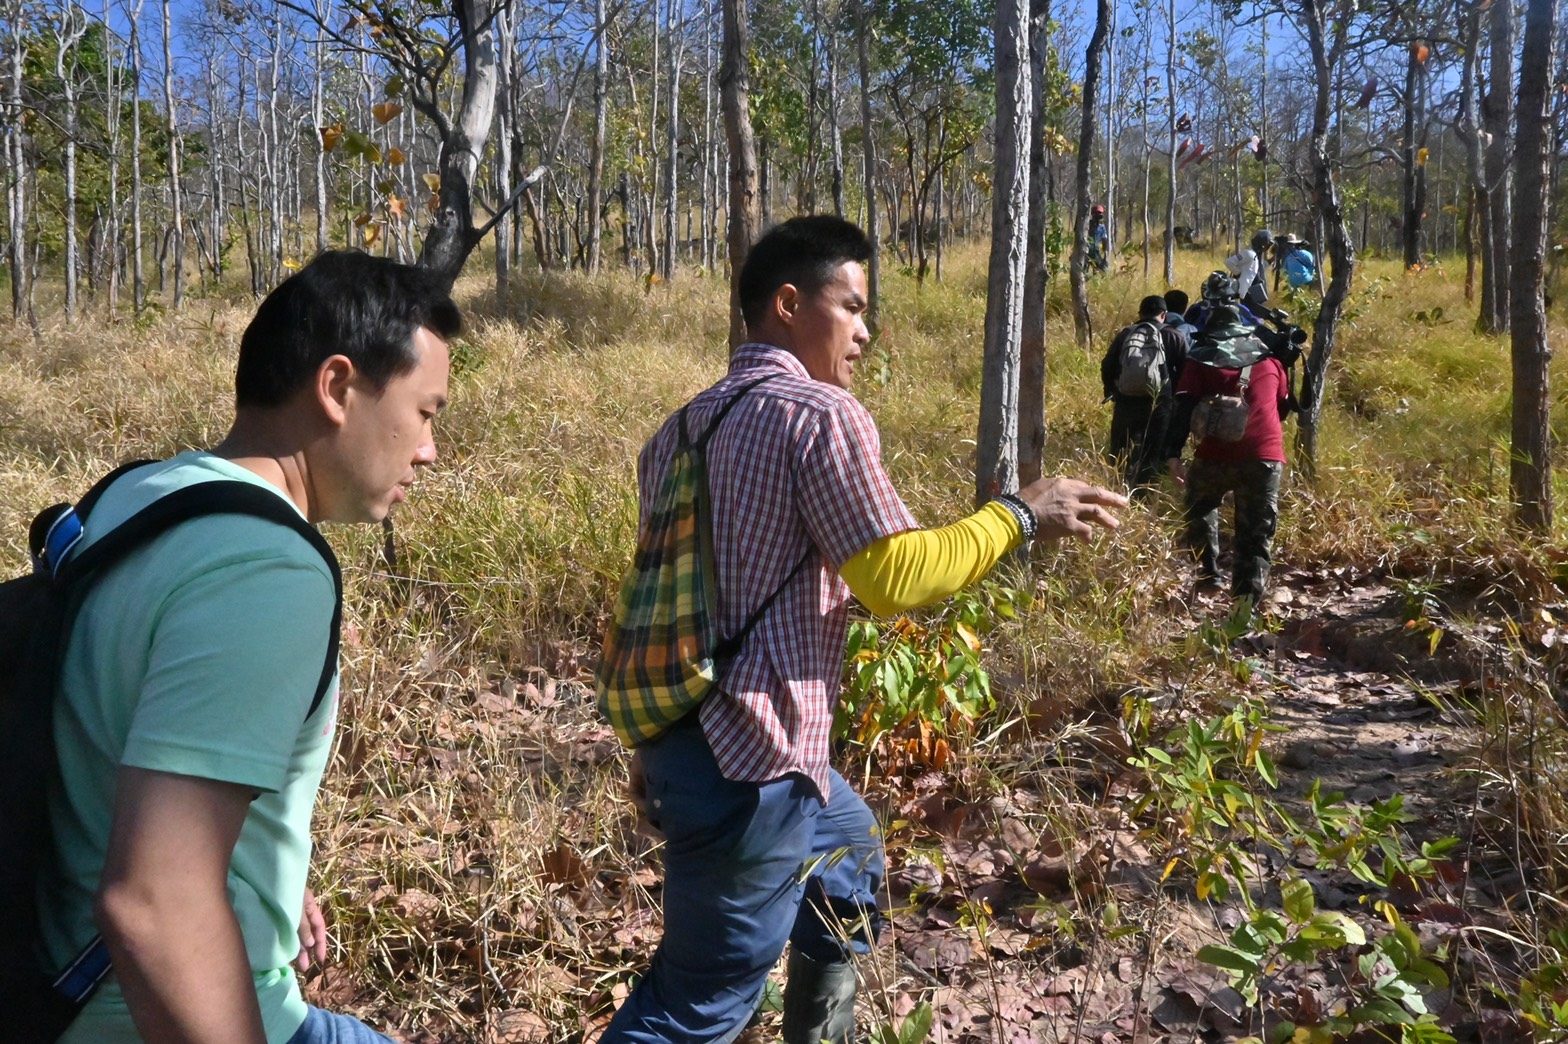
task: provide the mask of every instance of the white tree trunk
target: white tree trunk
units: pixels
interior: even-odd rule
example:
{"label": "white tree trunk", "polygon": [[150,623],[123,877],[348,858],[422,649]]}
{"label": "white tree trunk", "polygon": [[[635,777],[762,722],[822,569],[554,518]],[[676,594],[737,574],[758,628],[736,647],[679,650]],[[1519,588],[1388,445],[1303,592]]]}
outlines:
{"label": "white tree trunk", "polygon": [[1018,414],[1020,355],[1027,246],[1030,177],[1029,160],[1032,102],[1028,31],[1022,0],[998,0],[995,25],[996,131],[992,224],[977,451],[976,498],[979,503],[1018,488]]}
{"label": "white tree trunk", "polygon": [[172,48],[172,24],[170,0],[161,0],[161,17],[164,71],[163,81],[166,116],[168,183],[170,198],[170,263],[172,267],[173,287],[171,307],[177,310],[182,306],[184,287],[184,253],[183,202],[180,175],[180,144],[178,118],[175,95]]}

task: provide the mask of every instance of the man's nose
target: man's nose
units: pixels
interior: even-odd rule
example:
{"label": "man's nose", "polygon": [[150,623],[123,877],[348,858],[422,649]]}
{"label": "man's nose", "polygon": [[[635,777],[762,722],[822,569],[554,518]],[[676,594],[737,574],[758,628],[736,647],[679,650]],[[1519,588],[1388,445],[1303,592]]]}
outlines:
{"label": "man's nose", "polygon": [[433,436],[427,436],[421,443],[417,450],[413,461],[416,466],[424,466],[432,464],[437,460],[438,454]]}

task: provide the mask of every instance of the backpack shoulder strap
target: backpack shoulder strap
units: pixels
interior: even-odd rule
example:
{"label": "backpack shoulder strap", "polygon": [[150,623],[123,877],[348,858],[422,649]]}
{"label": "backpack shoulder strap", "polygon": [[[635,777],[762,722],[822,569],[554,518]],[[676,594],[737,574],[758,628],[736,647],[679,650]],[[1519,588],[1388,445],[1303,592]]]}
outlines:
{"label": "backpack shoulder strap", "polygon": [[242,514],[260,518],[293,530],[315,549],[329,568],[334,584],[335,600],[326,659],[306,718],[314,714],[328,689],[337,663],[342,615],[342,575],[335,554],[319,532],[276,494],[241,480],[217,480],[186,486],[153,502],[90,545],[55,567],[56,581],[80,592],[134,551],[179,524],[203,516],[221,514]]}
{"label": "backpack shoulder strap", "polygon": [[689,447],[701,451],[705,446],[729,412],[745,395],[758,386],[783,375],[779,373],[771,373],[745,384],[723,404],[702,434],[694,442],[690,436],[687,417],[692,402],[687,402],[678,412],[679,446],[683,448]]}

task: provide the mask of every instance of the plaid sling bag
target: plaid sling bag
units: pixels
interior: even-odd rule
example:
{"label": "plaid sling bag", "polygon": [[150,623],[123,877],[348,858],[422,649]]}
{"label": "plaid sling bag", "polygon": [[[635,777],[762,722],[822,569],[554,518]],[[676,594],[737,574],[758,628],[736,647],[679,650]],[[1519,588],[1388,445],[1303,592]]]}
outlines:
{"label": "plaid sling bag", "polygon": [[718,637],[718,612],[710,498],[705,459],[706,446],[730,410],[754,388],[779,375],[775,374],[747,383],[721,407],[705,431],[693,440],[687,427],[687,405],[678,413],[678,443],[635,555],[633,567],[623,581],[614,618],[607,629],[596,679],[600,709],[628,748],[654,739],[697,707],[716,684],[724,666],[739,652],[750,632],[811,557],[810,549],[781,584],[748,618],[738,632],[722,640]]}

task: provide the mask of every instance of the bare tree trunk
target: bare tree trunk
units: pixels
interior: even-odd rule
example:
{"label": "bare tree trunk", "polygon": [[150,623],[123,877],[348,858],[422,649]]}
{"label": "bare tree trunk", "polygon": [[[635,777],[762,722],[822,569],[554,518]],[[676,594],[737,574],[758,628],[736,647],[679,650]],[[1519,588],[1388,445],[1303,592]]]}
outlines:
{"label": "bare tree trunk", "polygon": [[837,34],[830,29],[826,36],[826,56],[828,85],[827,104],[831,157],[831,191],[835,215],[842,218],[845,213],[845,177],[842,135],[839,117]]}
{"label": "bare tree trunk", "polygon": [[132,241],[133,307],[138,316],[146,304],[146,288],[144,264],[143,207],[144,188],[141,170],[142,137],[141,128],[141,109],[142,61],[139,32],[139,24],[144,0],[135,0],[129,15],[130,93],[132,111],[132,198]]}
{"label": "bare tree trunk", "polygon": [[1168,135],[1167,169],[1168,187],[1164,241],[1164,279],[1167,286],[1175,282],[1175,236],[1177,185],[1177,173],[1176,152],[1177,148],[1176,77],[1176,31],[1177,25],[1175,0],[1167,0],[1167,24],[1168,34],[1166,67]]}
{"label": "bare tree trunk", "polygon": [[[1142,258],[1144,279],[1148,280],[1151,264],[1151,200],[1152,150],[1149,138],[1149,99],[1146,92],[1140,100],[1142,165]],[[1152,30],[1147,20],[1144,25],[1142,74],[1142,82],[1146,85],[1150,82]]]}
{"label": "bare tree trunk", "polygon": [[723,34],[723,54],[720,71],[721,102],[729,147],[728,204],[728,235],[731,293],[730,344],[734,347],[744,342],[745,326],[739,303],[738,278],[741,267],[759,231],[757,162],[749,109],[749,17],[744,0],[722,0]]}
{"label": "bare tree trunk", "polygon": [[329,242],[328,233],[330,218],[326,166],[326,154],[320,134],[326,124],[324,86],[326,55],[326,40],[323,26],[331,20],[331,0],[317,0],[315,11],[318,24],[314,50],[314,63],[312,83],[312,116],[318,134],[315,152],[314,175],[316,221],[316,248],[318,252],[327,250]]}
{"label": "bare tree trunk", "polygon": [[1268,80],[1270,56],[1268,36],[1268,18],[1259,19],[1260,27],[1259,130],[1259,150],[1257,154],[1260,160],[1261,178],[1258,199],[1261,217],[1264,224],[1269,224],[1275,219],[1271,209],[1273,201],[1270,192],[1269,171],[1267,162],[1269,134]]}
{"label": "bare tree trunk", "polygon": [[1110,13],[1110,0],[1097,0],[1095,26],[1087,48],[1081,103],[1082,110],[1077,161],[1077,179],[1074,218],[1074,243],[1070,257],[1069,271],[1076,337],[1080,345],[1087,345],[1093,338],[1092,322],[1087,302],[1087,231],[1091,202],[1090,179],[1096,124],[1096,101],[1101,69],[1101,60],[1109,31]]}
{"label": "bare tree trunk", "polygon": [[1417,268],[1422,262],[1422,220],[1426,204],[1425,142],[1427,117],[1426,110],[1426,44],[1413,41],[1408,47],[1403,105],[1403,127],[1401,157],[1402,176],[1401,187],[1403,209],[1401,237],[1404,264],[1407,269]]}
{"label": "bare tree trunk", "polygon": [[212,116],[212,125],[210,129],[211,153],[208,164],[211,204],[209,220],[209,236],[211,240],[209,267],[214,281],[221,279],[224,271],[223,248],[227,218],[225,183],[221,158],[228,154],[227,139],[224,129],[224,121],[219,114],[223,111],[215,61],[209,60],[206,66],[208,108]]}
{"label": "bare tree trunk", "polygon": [[1041,477],[1046,436],[1045,392],[1047,352],[1046,335],[1047,260],[1045,250],[1047,206],[1044,94],[1051,0],[1031,0],[1028,28],[1031,108],[1029,154],[1029,202],[1020,340],[1020,372],[1018,402],[1019,485],[1027,485]]}
{"label": "bare tree trunk", "polygon": [[1299,466],[1309,480],[1315,479],[1318,435],[1327,373],[1333,354],[1341,309],[1347,296],[1356,259],[1346,226],[1330,143],[1333,76],[1336,55],[1331,55],[1326,37],[1326,15],[1320,0],[1299,0],[1299,17],[1308,40],[1315,80],[1311,144],[1312,202],[1326,240],[1328,262],[1332,272],[1314,328],[1311,348],[1305,363],[1300,405],[1300,426],[1298,432]]}
{"label": "bare tree trunk", "polygon": [[1523,526],[1542,532],[1550,530],[1553,518],[1549,374],[1550,349],[1543,291],[1548,237],[1548,190],[1552,158],[1552,82],[1558,13],[1557,0],[1530,0],[1527,10],[1518,90],[1515,200],[1512,231],[1513,261],[1510,295],[1513,391],[1510,484],[1516,519]]}
{"label": "bare tree trunk", "polygon": [[1493,2],[1490,6],[1490,73],[1488,90],[1482,104],[1484,125],[1490,139],[1486,149],[1486,176],[1488,191],[1488,207],[1484,217],[1483,241],[1491,250],[1483,258],[1482,325],[1488,332],[1502,332],[1508,329],[1510,314],[1509,300],[1511,249],[1512,158],[1514,14],[1512,2]]}
{"label": "bare tree trunk", "polygon": [[[121,100],[114,33],[105,33],[105,114],[109,200],[104,242],[106,259],[107,313],[111,321],[116,314],[122,282],[120,265],[121,219],[119,190],[120,130]],[[104,0],[103,24],[109,26],[113,0]]]}
{"label": "bare tree trunk", "polygon": [[56,50],[55,71],[61,85],[65,136],[64,163],[64,308],[67,319],[74,319],[78,305],[80,261],[78,245],[78,221],[77,154],[79,130],[78,109],[78,59],[76,49],[87,30],[86,15],[77,6],[76,0],[64,0],[56,33]]}
{"label": "bare tree trunk", "polygon": [[684,49],[678,11],[677,0],[670,0],[667,15],[668,45],[668,82],[669,98],[664,178],[666,182],[663,217],[663,238],[662,275],[667,280],[673,278],[676,268],[676,256],[678,248],[678,134],[681,61]]}
{"label": "bare tree trunk", "polygon": [[996,128],[992,229],[977,447],[976,500],[980,503],[1018,488],[1018,416],[1020,355],[1029,215],[1030,147],[1032,103],[1028,25],[1021,0],[998,0],[995,24]]}
{"label": "bare tree trunk", "polygon": [[1107,239],[1106,254],[1108,260],[1115,255],[1118,245],[1116,220],[1120,213],[1117,203],[1116,124],[1119,90],[1117,58],[1118,16],[1117,4],[1111,5],[1110,22],[1105,51],[1105,68],[1101,76],[1106,88],[1104,155],[1105,154],[1105,182],[1104,205],[1106,209],[1105,222]]}
{"label": "bare tree trunk", "polygon": [[[496,32],[500,44],[497,57],[497,102],[496,151],[494,165],[494,180],[497,200],[510,199],[514,165],[513,146],[512,78],[513,46],[510,9],[504,9],[496,17]],[[508,224],[505,220],[495,223],[495,254],[494,263],[496,300],[503,308],[507,306],[510,283],[510,245],[508,239]]]}
{"label": "bare tree trunk", "polygon": [[436,125],[441,141],[439,165],[440,186],[437,209],[421,248],[419,265],[436,273],[448,285],[455,281],[469,255],[487,229],[475,229],[472,219],[472,183],[493,122],[498,84],[496,36],[491,4],[484,0],[454,0],[464,60],[460,106],[455,124],[434,104],[423,104],[423,112]]}
{"label": "bare tree trunk", "polygon": [[880,259],[881,247],[876,185],[877,165],[871,95],[869,51],[870,21],[869,0],[857,0],[856,37],[860,93],[866,232],[871,245],[871,254],[868,266],[868,306],[866,312],[866,321],[874,339],[878,332],[880,297]]}
{"label": "bare tree trunk", "polygon": [[22,0],[15,0],[8,11],[9,45],[8,89],[6,120],[7,197],[9,226],[8,262],[10,270],[13,319],[22,319],[29,311],[31,296],[27,181],[29,174],[24,125],[24,73],[26,46],[26,14]]}
{"label": "bare tree trunk", "polygon": [[172,25],[170,0],[162,0],[161,4],[166,118],[168,178],[170,197],[170,256],[173,280],[172,308],[177,310],[182,306],[184,289],[184,257],[183,198],[180,180],[180,142],[172,63]]}
{"label": "bare tree trunk", "polygon": [[595,0],[595,14],[594,123],[593,135],[591,140],[588,182],[588,227],[587,270],[595,275],[600,270],[603,215],[603,180],[608,111],[608,65],[606,0]]}

